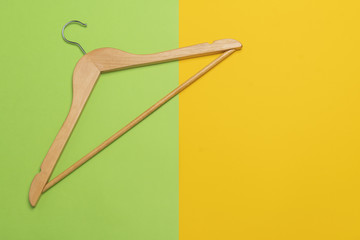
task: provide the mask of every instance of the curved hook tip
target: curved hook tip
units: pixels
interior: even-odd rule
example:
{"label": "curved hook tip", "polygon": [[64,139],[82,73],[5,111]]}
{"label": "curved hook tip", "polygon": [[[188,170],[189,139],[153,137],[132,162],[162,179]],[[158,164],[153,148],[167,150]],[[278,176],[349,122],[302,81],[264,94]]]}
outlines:
{"label": "curved hook tip", "polygon": [[65,36],[64,33],[66,27],[71,24],[74,23],[80,24],[82,26],[87,27],[87,24],[80,22],[82,21],[75,20],[71,20],[73,21],[70,21],[63,26],[62,31],[62,36],[65,42],[68,42],[66,43],[77,45],[83,53],[84,54],[86,54],[85,50],[82,47],[79,43],[68,40]]}

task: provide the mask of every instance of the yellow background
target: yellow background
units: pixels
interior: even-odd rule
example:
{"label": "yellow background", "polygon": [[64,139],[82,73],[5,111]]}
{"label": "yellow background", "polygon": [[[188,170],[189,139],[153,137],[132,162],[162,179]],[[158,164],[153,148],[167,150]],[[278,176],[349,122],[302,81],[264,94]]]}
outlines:
{"label": "yellow background", "polygon": [[[242,1],[234,0],[212,1],[200,1],[180,0],[180,47],[225,38],[235,38],[244,44],[243,50],[234,54],[180,95],[180,240],[203,239],[352,239],[360,239],[360,165],[359,161],[360,123],[359,24],[359,1]],[[212,60],[214,56],[180,62],[180,79],[183,81]]]}

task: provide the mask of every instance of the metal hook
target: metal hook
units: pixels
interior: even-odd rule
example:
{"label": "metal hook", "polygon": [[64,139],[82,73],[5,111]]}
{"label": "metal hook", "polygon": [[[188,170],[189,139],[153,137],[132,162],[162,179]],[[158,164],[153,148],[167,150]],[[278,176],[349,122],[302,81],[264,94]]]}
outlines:
{"label": "metal hook", "polygon": [[74,44],[78,46],[83,53],[84,54],[86,54],[85,50],[84,50],[80,44],[76,42],[70,41],[64,36],[64,31],[67,26],[72,23],[77,23],[85,27],[88,25],[86,24],[76,20],[71,20],[73,21],[70,21],[63,26],[62,31],[62,36],[64,40],[65,41],[70,44]]}

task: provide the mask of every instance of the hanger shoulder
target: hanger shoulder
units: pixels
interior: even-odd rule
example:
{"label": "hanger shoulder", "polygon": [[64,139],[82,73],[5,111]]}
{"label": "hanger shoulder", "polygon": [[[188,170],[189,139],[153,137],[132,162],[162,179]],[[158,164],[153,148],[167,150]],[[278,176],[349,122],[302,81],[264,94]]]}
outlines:
{"label": "hanger shoulder", "polygon": [[177,60],[202,56],[220,53],[232,49],[238,50],[242,47],[241,43],[236,40],[232,39],[221,39],[223,40],[218,40],[211,43],[204,43],[191,46],[166,51],[158,53],[150,54],[145,54],[141,55],[128,53],[117,49],[111,48],[105,48],[97,49],[87,54],[91,59],[94,64],[98,67],[101,72],[105,72],[146,65]]}
{"label": "hanger shoulder", "polygon": [[83,57],[78,63],[75,68],[73,76],[73,100],[68,115],[63,124],[43,161],[39,173],[35,175],[30,187],[29,196],[30,205],[35,206],[39,199],[44,187],[48,181],[52,173],[57,161],[61,154],[79,117],[86,102],[100,74],[100,72],[94,64],[89,61],[87,57]]}

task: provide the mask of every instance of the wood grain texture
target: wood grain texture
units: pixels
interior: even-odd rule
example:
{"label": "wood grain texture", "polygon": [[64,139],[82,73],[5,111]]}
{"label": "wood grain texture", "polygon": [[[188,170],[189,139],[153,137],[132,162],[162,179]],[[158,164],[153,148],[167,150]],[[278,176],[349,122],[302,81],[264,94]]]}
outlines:
{"label": "wood grain texture", "polygon": [[34,207],[38,201],[42,191],[45,185],[48,181],[52,173],[57,161],[61,154],[81,113],[90,94],[100,74],[100,72],[94,64],[90,61],[86,55],[78,62],[75,68],[73,76],[73,98],[70,110],[67,117],[64,122],[55,139],[43,161],[38,174],[36,174],[30,186],[29,197],[30,204]]}
{"label": "wood grain texture", "polygon": [[61,173],[44,186],[43,192],[47,191],[50,188],[70,174],[94,156],[112,143],[147,117],[179,93],[185,89],[209,71],[226,58],[232,54],[236,50],[228,50],[212,62],[197,73],[192,77],[172,91],[132,121],[112,136],[101,144],[63,172]]}
{"label": "wood grain texture", "polygon": [[223,39],[221,40],[217,40],[210,44],[208,43],[204,43],[186,47],[176,49],[152,54],[145,54],[141,55],[128,53],[117,49],[111,48],[103,48],[97,49],[87,54],[89,55],[94,63],[99,69],[101,72],[105,72],[118,70],[127,68],[147,65],[170,61],[196,57],[220,53],[228,50],[233,49],[239,50],[242,46],[239,42],[233,39]]}
{"label": "wood grain texture", "polygon": [[[105,72],[171,61],[219,53],[228,51],[206,67],[196,75],[180,86],[125,127],[104,143],[69,168],[66,173],[57,178],[59,181],[81,165],[112,142],[134,126],[170,99],[212,68],[234,51],[241,49],[242,45],[238,41],[231,39],[223,39],[215,41],[211,44],[207,43],[200,44],[153,54],[140,55],[127,53],[117,49],[109,48],[105,48],[97,49],[83,56],[76,65],[73,75],[73,98],[71,107],[68,116],[65,121],[42,163],[40,172],[36,174],[31,184],[29,194],[29,199],[31,206],[35,207],[43,191],[48,189],[51,185],[44,189],[63,150],[97,80],[102,72]],[[188,85],[184,84],[190,81]]]}

